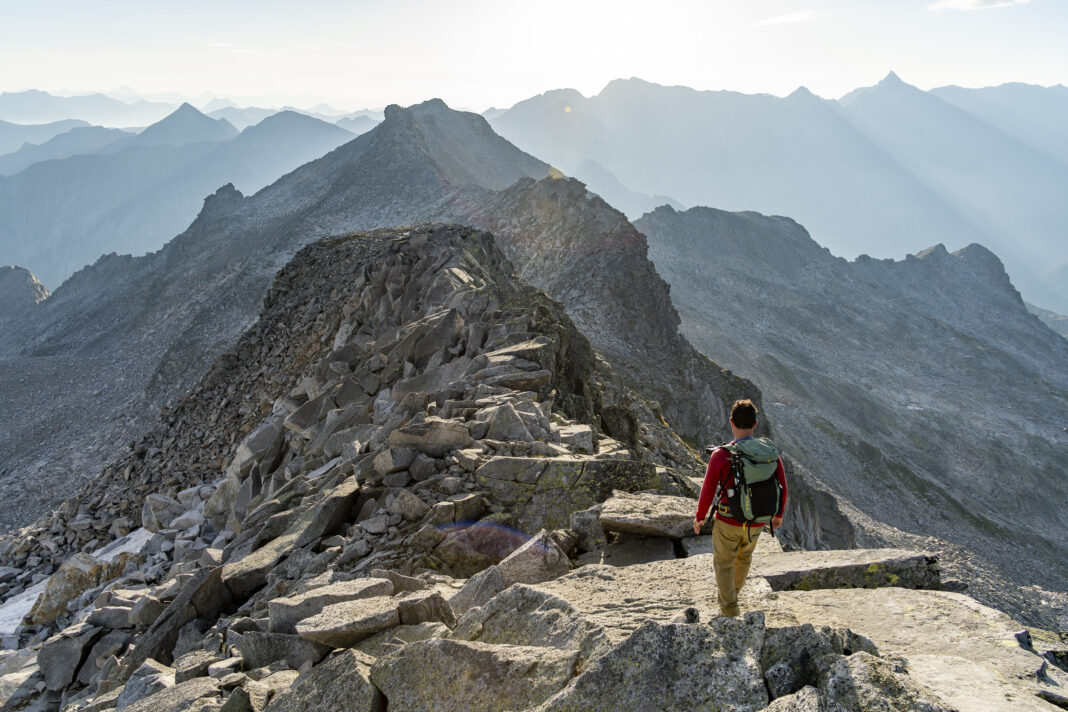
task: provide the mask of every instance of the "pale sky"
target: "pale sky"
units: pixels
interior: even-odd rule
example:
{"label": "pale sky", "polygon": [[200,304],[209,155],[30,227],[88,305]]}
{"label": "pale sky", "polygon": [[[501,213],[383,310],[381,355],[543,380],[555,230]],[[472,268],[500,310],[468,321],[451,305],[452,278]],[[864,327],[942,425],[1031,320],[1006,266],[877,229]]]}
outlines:
{"label": "pale sky", "polygon": [[573,87],[590,96],[614,78],[637,76],[661,84],[786,95],[801,85],[828,99],[879,81],[890,69],[922,90],[949,84],[974,87],[1017,81],[1045,85],[1068,82],[1068,0],[539,0],[465,0],[452,2],[421,0],[305,0],[297,3],[278,0],[92,0],[0,0],[0,92],[37,88],[59,93],[107,92],[126,85],[144,95],[170,92],[192,97],[208,91],[249,103],[309,106],[321,100],[347,110],[440,97],[452,106],[478,110],[507,106],[548,89]]}

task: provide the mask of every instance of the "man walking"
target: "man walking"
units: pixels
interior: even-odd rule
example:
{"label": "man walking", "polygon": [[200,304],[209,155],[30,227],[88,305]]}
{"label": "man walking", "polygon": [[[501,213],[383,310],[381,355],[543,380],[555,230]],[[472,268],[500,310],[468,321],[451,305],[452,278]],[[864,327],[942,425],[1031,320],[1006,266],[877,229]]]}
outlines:
{"label": "man walking", "polygon": [[[733,517],[728,495],[733,496],[738,485],[732,472],[732,450],[751,449],[745,445],[732,447],[751,440],[757,424],[757,407],[749,400],[739,400],[733,404],[730,415],[730,423],[734,439],[729,445],[716,448],[710,457],[699,500],[694,526],[695,533],[699,534],[710,508],[716,505],[713,533],[713,561],[718,589],[718,602],[723,616],[733,617],[739,615],[738,596],[748,574],[754,549],[763,527],[763,523],[740,521]],[[773,475],[779,486],[777,514],[770,519],[773,530],[781,525],[787,498],[787,486],[782,462],[770,440],[763,438],[751,445],[759,444],[772,452],[767,468],[777,461]]]}

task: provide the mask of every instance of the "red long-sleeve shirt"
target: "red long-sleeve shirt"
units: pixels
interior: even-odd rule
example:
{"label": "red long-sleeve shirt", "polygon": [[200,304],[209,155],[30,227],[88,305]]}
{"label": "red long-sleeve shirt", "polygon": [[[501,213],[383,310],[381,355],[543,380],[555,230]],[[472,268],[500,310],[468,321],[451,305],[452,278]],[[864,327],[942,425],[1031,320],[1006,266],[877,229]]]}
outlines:
{"label": "red long-sleeve shirt", "polygon": [[[709,461],[698,504],[696,519],[702,521],[712,504],[718,485],[723,491],[731,479],[730,470],[730,452],[724,448],[718,448],[713,453]],[[777,464],[775,475],[781,487],[780,516],[785,512],[787,497],[787,486],[783,464],[780,457]],[[743,526],[744,522],[740,522],[721,513],[717,510],[715,515],[718,520],[734,526]],[[755,523],[750,525],[753,529],[764,525]]]}

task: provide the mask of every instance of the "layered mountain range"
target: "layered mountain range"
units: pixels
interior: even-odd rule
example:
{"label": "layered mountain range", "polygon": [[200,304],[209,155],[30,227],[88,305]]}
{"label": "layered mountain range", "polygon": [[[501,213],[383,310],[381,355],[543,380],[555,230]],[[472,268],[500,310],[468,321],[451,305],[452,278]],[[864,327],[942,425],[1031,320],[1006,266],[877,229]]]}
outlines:
{"label": "layered mountain range", "polygon": [[[184,392],[254,318],[273,274],[306,242],[326,234],[437,219],[461,221],[495,229],[500,246],[523,274],[563,301],[576,321],[623,372],[692,442],[723,431],[727,404],[736,397],[758,396],[751,384],[724,372],[679,337],[667,287],[646,258],[644,238],[618,213],[575,181],[549,177],[550,167],[505,142],[477,115],[455,112],[437,100],[407,109],[391,106],[382,125],[247,198],[229,185],[207,200],[194,224],[158,252],[140,258],[108,256],[73,276],[0,343],[5,359],[3,418],[13,456],[5,465],[9,523],[24,522],[56,501],[80,473],[100,467],[118,443],[147,427],[159,406]],[[611,431],[640,451],[642,434],[623,413]],[[23,484],[43,471],[64,473],[33,490]],[[22,403],[34,396],[48,404],[27,418]],[[650,371],[645,365],[658,359],[667,366]]]}
{"label": "layered mountain range", "polygon": [[[1065,271],[1068,258],[1060,228],[1066,218],[1063,195],[1068,188],[1068,167],[1061,148],[1068,136],[1058,117],[1068,110],[1068,92],[1053,88],[920,91],[892,73],[876,86],[857,90],[837,101],[823,100],[802,87],[786,98],[662,86],[635,79],[611,81],[600,94],[588,98],[573,90],[552,91],[527,100],[489,119],[496,130],[515,144],[575,176],[590,159],[632,192],[671,196],[687,206],[701,205],[790,216],[808,227],[835,255],[897,257],[943,241],[955,249],[977,241],[1000,255],[1023,296],[1039,306],[1062,313],[1068,311]],[[608,194],[612,181],[591,182],[591,189]],[[1027,101],[1008,99],[1024,93]]]}
{"label": "layered mountain range", "polygon": [[108,253],[142,254],[159,249],[165,242],[190,224],[205,196],[227,182],[253,193],[282,175],[347,141],[353,134],[333,125],[293,112],[278,113],[239,133],[228,121],[209,118],[187,104],[140,133],[105,143],[91,152],[35,163],[15,175],[0,178],[0,261],[25,266],[53,289],[81,267]]}
{"label": "layered mountain range", "polygon": [[[1068,342],[1029,313],[996,256],[977,244],[950,254],[941,244],[900,261],[861,258],[850,263],[824,250],[792,219],[700,208],[679,212],[664,206],[635,223],[648,236],[651,259],[672,288],[672,298],[682,318],[682,331],[698,348],[759,384],[780,438],[843,499],[878,520],[911,533],[936,536],[977,553],[1006,574],[1062,591],[1066,583],[1062,562],[1068,554],[1068,519],[1056,491],[1068,420]],[[1020,605],[1012,587],[987,591],[1007,609]],[[876,528],[869,543],[881,540]]]}
{"label": "layered mountain range", "polygon": [[[1048,710],[1065,703],[1063,540],[1038,523],[1064,528],[1057,502],[1057,419],[1065,406],[1065,342],[1027,312],[998,259],[985,248],[932,249],[903,262],[835,259],[792,220],[661,207],[634,225],[596,194],[498,136],[482,117],[432,102],[387,109],[382,124],[248,196],[230,184],[210,195],[189,227],[159,250],[139,257],[105,255],[49,294],[21,268],[0,273],[4,295],[16,304],[0,334],[0,435],[12,454],[2,464],[6,525],[29,525],[0,541],[0,632],[11,652],[0,656],[0,698],[12,709],[130,710],[489,709],[686,709],[997,709]],[[751,397],[767,412],[760,429],[784,445],[792,501],[779,540],[763,535],[739,620],[717,619],[708,533],[691,529],[705,442],[725,439],[728,404]],[[1005,471],[1022,492],[1045,491],[1052,496],[1003,502]],[[997,439],[1006,413],[1017,423],[1018,438]],[[768,378],[770,398],[744,376]]]}

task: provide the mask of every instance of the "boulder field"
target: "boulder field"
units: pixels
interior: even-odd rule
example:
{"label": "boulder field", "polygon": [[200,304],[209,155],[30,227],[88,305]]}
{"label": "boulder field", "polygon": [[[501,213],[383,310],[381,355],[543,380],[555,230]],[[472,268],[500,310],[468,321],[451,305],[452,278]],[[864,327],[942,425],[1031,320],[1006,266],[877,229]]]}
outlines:
{"label": "boulder field", "polygon": [[[649,452],[676,460],[687,449],[650,401],[614,380],[613,366],[598,355],[556,302],[521,282],[487,233],[453,226],[432,225],[323,240],[305,248],[280,272],[257,324],[160,426],[132,448],[126,466],[98,478],[55,513],[0,546],[0,578],[7,587],[1,610],[0,697],[5,709],[158,712],[678,710],[1054,710],[1068,706],[1065,638],[1048,630],[1023,630],[1007,616],[943,587],[936,556],[902,549],[784,550],[775,538],[761,533],[738,619],[718,616],[709,530],[692,533],[700,460],[687,469],[665,466],[609,436],[604,422],[625,410]],[[210,442],[230,445],[213,470],[198,458]]]}

